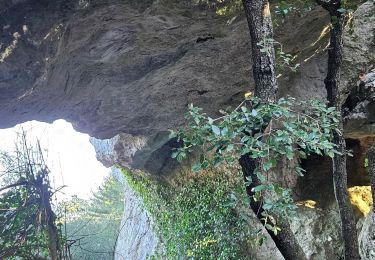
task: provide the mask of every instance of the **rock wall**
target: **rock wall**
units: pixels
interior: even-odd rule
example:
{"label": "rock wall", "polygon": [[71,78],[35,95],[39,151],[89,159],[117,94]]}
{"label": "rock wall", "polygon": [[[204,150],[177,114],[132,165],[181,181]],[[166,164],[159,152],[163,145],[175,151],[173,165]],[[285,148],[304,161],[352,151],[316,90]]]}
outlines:
{"label": "rock wall", "polygon": [[147,211],[145,210],[143,202],[125,180],[124,182],[125,196],[125,203],[124,212],[114,253],[114,260],[125,260],[129,259],[140,260],[145,260],[162,250],[161,242],[160,240],[154,231],[154,225]]}
{"label": "rock wall", "polygon": [[375,224],[374,226],[375,220],[375,215],[373,211],[374,210],[372,210],[366,219],[364,223],[361,231],[359,235],[359,242],[361,259],[364,260],[368,260],[375,259]]}
{"label": "rock wall", "polygon": [[[112,167],[113,175],[122,182],[125,190],[124,208],[124,212],[121,223],[115,249],[113,254],[115,260],[125,260],[129,259],[140,260],[144,260],[153,255],[162,252],[162,247],[161,240],[156,233],[152,218],[146,209],[142,200],[130,186],[120,169],[113,166],[118,152],[115,147],[118,143],[116,139],[100,140],[93,138],[89,139],[96,149],[97,157],[106,167]],[[124,156],[132,151],[131,147],[127,147],[128,149],[121,150]],[[119,148],[123,149],[124,147]]]}
{"label": "rock wall", "polygon": [[375,14],[375,4],[371,1],[367,1],[356,10],[352,23],[352,29],[345,34],[344,41],[343,65],[342,74],[340,81],[341,90],[342,94],[341,99],[346,109],[345,126],[345,133],[347,137],[359,139],[368,136],[374,136],[375,130],[375,91],[372,89],[367,89],[363,86],[359,86],[358,82],[360,73],[366,73],[375,68]]}
{"label": "rock wall", "polygon": [[[138,166],[156,172],[166,164],[162,161],[154,166],[154,160],[148,160],[147,156],[154,158],[160,155],[155,149],[168,142],[164,132],[184,124],[184,114],[189,103],[193,103],[204,108],[210,114],[217,114],[218,109],[237,104],[242,100],[244,92],[253,89],[248,28],[244,17],[239,18],[233,23],[227,26],[227,19],[215,16],[212,12],[189,5],[187,1],[160,0],[128,1],[114,0],[86,1],[45,1],[30,0],[13,2],[4,9],[0,25],[3,30],[2,37],[0,71],[0,127],[5,128],[27,120],[51,121],[62,118],[71,122],[77,130],[102,139],[124,134],[147,140],[147,144],[130,158]],[[322,82],[324,69],[321,65],[324,56],[318,55],[304,62],[304,58],[315,53],[316,49],[324,45],[323,41],[316,42],[321,30],[329,22],[324,10],[316,9],[303,19],[296,17],[285,23],[277,36],[277,40],[285,44],[284,50],[301,54],[302,71],[297,75],[286,75],[281,82],[281,93],[307,98],[314,97],[324,98],[325,92]]]}

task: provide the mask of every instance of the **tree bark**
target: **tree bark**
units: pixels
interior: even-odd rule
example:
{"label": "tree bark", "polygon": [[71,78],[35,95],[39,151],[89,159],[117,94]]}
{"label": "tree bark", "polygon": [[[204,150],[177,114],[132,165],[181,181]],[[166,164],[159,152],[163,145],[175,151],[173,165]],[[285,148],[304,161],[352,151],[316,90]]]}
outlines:
{"label": "tree bark", "polygon": [[[273,101],[275,100],[278,87],[276,79],[275,64],[275,53],[273,43],[273,30],[269,4],[267,0],[242,0],[248,23],[251,39],[251,44],[253,67],[253,75],[255,82],[255,96],[256,96],[265,101]],[[266,45],[267,51],[262,51],[259,44]]]}
{"label": "tree bark", "polygon": [[44,180],[48,174],[48,170],[42,170],[41,174],[37,177],[34,183],[35,188],[37,189],[40,196],[40,202],[39,209],[41,213],[42,211],[43,217],[43,225],[46,226],[46,230],[48,235],[48,248],[51,260],[56,260],[60,259],[59,255],[60,249],[59,236],[57,227],[55,222],[56,220],[56,216],[52,209],[51,202],[52,195],[49,189],[49,184],[44,183]]}
{"label": "tree bark", "polygon": [[330,106],[335,107],[340,116],[339,132],[335,131],[333,133],[333,141],[337,146],[337,150],[342,154],[335,154],[333,160],[333,179],[335,195],[339,208],[340,216],[342,224],[342,230],[345,248],[345,259],[360,259],[358,243],[358,239],[355,220],[352,207],[350,202],[347,187],[346,152],[346,146],[345,139],[343,135],[342,112],[340,98],[340,94],[338,90],[338,82],[342,61],[343,39],[343,32],[345,21],[344,15],[338,11],[341,7],[341,0],[332,0],[326,1],[320,0],[316,0],[321,6],[329,12],[331,19],[331,23],[332,27],[330,35],[330,43],[328,49],[328,66],[327,75],[324,81],[327,92],[327,98]]}
{"label": "tree bark", "polygon": [[[255,82],[255,96],[259,97],[262,102],[275,101],[278,88],[275,69],[275,57],[272,22],[268,0],[242,0],[248,23],[251,39],[252,56],[253,66],[253,75]],[[276,220],[278,225],[281,229],[277,236],[272,232],[267,230],[276,245],[286,260],[302,260],[307,259],[305,255],[289,225],[288,221],[279,218],[273,215]],[[254,194],[251,189],[261,184],[254,171],[260,163],[250,158],[248,154],[241,157],[239,161],[242,168],[244,178],[246,183],[247,177],[251,177],[252,183],[246,187],[247,193],[250,198],[250,206],[258,218],[261,219],[262,208],[261,203],[253,200]]]}
{"label": "tree bark", "polygon": [[[373,201],[375,201],[375,140],[372,146],[369,150],[367,154],[368,156],[368,169],[371,182],[371,188]],[[375,214],[375,203],[372,208],[372,209]]]}
{"label": "tree bark", "polygon": [[[294,259],[302,260],[307,259],[294,234],[287,220],[283,220],[272,213],[272,217],[277,220],[277,224],[281,231],[276,235],[271,231],[267,231],[275,243],[277,247],[286,260],[296,260]],[[251,200],[250,201],[250,206],[253,211],[260,220],[263,210],[260,201],[255,201],[252,199],[255,194],[252,190],[255,187],[261,184],[261,183],[255,174],[253,174],[257,164],[256,160],[250,159],[246,154],[240,158],[240,163],[243,172],[245,183],[250,175],[252,179],[251,184],[246,186],[246,191]]]}

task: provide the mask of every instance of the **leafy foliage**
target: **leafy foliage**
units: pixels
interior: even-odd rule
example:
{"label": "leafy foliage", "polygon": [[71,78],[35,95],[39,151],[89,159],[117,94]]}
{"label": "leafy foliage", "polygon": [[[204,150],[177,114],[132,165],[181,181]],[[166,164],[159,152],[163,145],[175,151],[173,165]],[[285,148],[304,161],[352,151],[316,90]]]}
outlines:
{"label": "leafy foliage", "polygon": [[142,198],[147,209],[151,214],[165,245],[165,254],[153,257],[159,259],[241,259],[248,255],[249,244],[256,240],[257,234],[252,233],[247,223],[250,214],[245,207],[246,195],[241,176],[236,174],[232,175],[217,169],[209,169],[200,175],[185,173],[181,173],[177,175],[174,182],[162,185],[160,182],[153,180],[148,177],[125,172],[128,182]]}
{"label": "leafy foliage", "polygon": [[300,64],[299,63],[295,63],[295,60],[297,56],[294,56],[288,53],[285,53],[282,48],[282,44],[278,42],[271,38],[265,38],[260,42],[256,44],[260,47],[260,51],[268,54],[269,55],[275,48],[276,50],[276,66],[279,73],[282,73],[285,69],[289,69],[293,72],[297,72],[297,70],[300,66]]}
{"label": "leafy foliage", "polygon": [[[0,213],[0,255],[3,256],[22,257],[26,258],[31,256],[35,256],[47,258],[49,256],[47,244],[48,239],[45,232],[44,232],[39,229],[40,223],[38,223],[38,213],[39,211],[35,200],[30,201],[29,198],[33,196],[24,188],[20,188],[12,191],[8,191],[1,196],[0,207],[2,209]],[[29,200],[28,206],[23,204],[26,200]]]}
{"label": "leafy foliage", "polygon": [[[262,163],[254,172],[262,184],[252,188],[256,195],[251,199],[258,200],[263,193],[272,192],[272,196],[262,202],[264,221],[272,220],[269,213],[273,213],[286,218],[292,214],[295,207],[289,191],[276,183],[269,182],[266,177],[268,172],[276,169],[279,161],[284,158],[291,162],[289,167],[299,175],[303,175],[303,170],[297,164],[292,162],[296,158],[304,158],[311,153],[322,154],[332,157],[337,153],[335,145],[331,141],[331,131],[338,131],[338,120],[335,108],[327,108],[323,102],[315,100],[307,101],[299,101],[291,97],[283,98],[276,102],[261,103],[258,98],[250,96],[232,111],[222,111],[223,116],[214,119],[208,116],[199,108],[191,105],[186,116],[188,124],[186,129],[177,133],[172,132],[172,136],[177,136],[183,142],[183,146],[175,151],[172,156],[180,162],[199,147],[202,151],[192,169],[197,172],[212,167],[218,167],[223,164],[237,170],[237,161],[242,156],[248,156]],[[276,232],[275,223],[268,223],[272,226],[266,226]],[[253,180],[249,179],[247,184],[251,184]]]}
{"label": "leafy foliage", "polygon": [[3,169],[0,176],[0,258],[15,258],[20,257],[28,259],[34,258],[41,259],[48,258],[53,254],[62,253],[57,251],[62,247],[62,240],[61,233],[58,233],[57,227],[55,221],[56,217],[51,207],[52,196],[54,192],[50,186],[48,175],[50,171],[45,163],[42,151],[38,142],[35,147],[28,143],[26,133],[22,132],[19,136],[19,140],[14,153],[8,153],[2,152],[0,155],[0,164]]}
{"label": "leafy foliage", "polygon": [[74,196],[71,200],[61,203],[59,207],[66,219],[66,229],[68,241],[73,259],[91,259],[89,260],[102,259],[104,260],[112,258],[123,212],[124,206],[123,197],[124,199],[124,190],[123,185],[120,181],[110,175],[105,180],[98,191],[94,192],[92,198],[88,200],[84,200]]}

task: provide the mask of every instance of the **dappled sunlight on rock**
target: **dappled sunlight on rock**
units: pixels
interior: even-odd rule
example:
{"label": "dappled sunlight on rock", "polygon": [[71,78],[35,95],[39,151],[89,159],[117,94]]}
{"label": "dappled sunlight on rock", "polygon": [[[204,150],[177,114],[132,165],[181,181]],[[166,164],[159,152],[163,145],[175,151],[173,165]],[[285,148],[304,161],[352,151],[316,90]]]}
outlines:
{"label": "dappled sunlight on rock", "polygon": [[[13,35],[13,40],[11,44],[4,49],[4,51],[0,52],[0,63],[4,62],[13,52],[13,51],[16,47],[21,36],[18,32],[15,32]],[[0,44],[0,48],[2,47]]]}
{"label": "dappled sunlight on rock", "polygon": [[303,206],[309,208],[315,208],[317,203],[316,201],[312,200],[303,200],[305,201],[300,201],[296,202],[296,205],[299,206]]}

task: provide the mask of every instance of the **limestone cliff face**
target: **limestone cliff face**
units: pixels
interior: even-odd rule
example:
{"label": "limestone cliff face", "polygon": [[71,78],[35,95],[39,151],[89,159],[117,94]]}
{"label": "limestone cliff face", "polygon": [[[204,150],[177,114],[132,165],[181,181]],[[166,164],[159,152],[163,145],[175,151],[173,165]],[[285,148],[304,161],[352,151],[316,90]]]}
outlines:
{"label": "limestone cliff face", "polygon": [[[345,35],[344,42],[345,45],[343,57],[343,69],[342,74],[346,76],[341,78],[342,97],[342,101],[347,109],[346,122],[345,126],[346,136],[353,138],[360,139],[366,136],[374,136],[375,130],[375,89],[367,89],[363,86],[357,86],[358,76],[360,72],[368,72],[372,69],[375,69],[375,14],[375,6],[373,2],[369,1],[359,7],[355,14],[352,25],[353,30]],[[354,64],[356,66],[350,66]]]}
{"label": "limestone cliff face", "polygon": [[[248,29],[244,17],[239,17],[230,25],[226,24],[227,20],[216,16],[211,12],[194,7],[183,1],[164,0],[124,1],[119,0],[81,1],[50,1],[22,0],[22,1],[0,1],[2,14],[0,25],[2,32],[0,51],[0,127],[4,128],[29,120],[51,121],[62,118],[72,122],[76,129],[99,138],[111,138],[119,134],[131,135],[136,139],[142,139],[147,145],[137,146],[139,150],[127,159],[126,165],[144,168],[150,171],[159,171],[163,165],[153,165],[154,159],[147,160],[147,156],[155,156],[155,152],[169,142],[165,131],[183,125],[186,108],[189,103],[194,103],[213,115],[221,108],[237,104],[242,98],[244,92],[253,89]],[[276,39],[283,44],[284,51],[297,54],[302,69],[297,73],[285,73],[280,79],[280,96],[289,94],[301,98],[325,98],[325,91],[323,81],[325,72],[328,17],[323,9],[317,8],[304,17],[292,17],[277,29]],[[373,65],[374,56],[372,4],[370,0],[359,8],[353,19],[353,32],[345,37],[344,67],[340,82],[344,100],[354,86],[359,72]],[[356,124],[358,117],[352,116],[348,125],[348,135],[355,136],[356,131],[352,126]],[[371,122],[362,119],[361,135],[372,131]],[[367,110],[371,111],[371,104]]]}
{"label": "limestone cliff face", "polygon": [[[228,26],[226,18],[221,18],[208,11],[193,7],[186,1],[160,0],[128,1],[116,0],[86,1],[48,1],[26,0],[22,1],[5,1],[0,27],[3,28],[0,62],[0,127],[8,127],[31,119],[50,122],[62,118],[72,122],[75,128],[98,138],[111,138],[118,134],[132,135],[147,141],[147,145],[142,147],[139,153],[135,153],[135,165],[152,170],[152,159],[148,164],[146,156],[153,156],[156,148],[167,142],[165,131],[183,125],[185,112],[188,104],[193,103],[204,108],[210,114],[216,114],[219,109],[236,104],[243,98],[244,92],[253,89],[248,29],[243,17]],[[324,98],[325,92],[322,82],[324,71],[322,64],[324,56],[320,54],[304,63],[303,58],[311,55],[325,43],[314,43],[328,20],[323,10],[317,9],[304,19],[296,18],[285,24],[276,40],[285,43],[285,51],[302,52],[301,60],[308,69],[303,69],[300,74],[284,77],[281,92],[305,98],[316,97]],[[289,28],[300,28],[298,32]],[[296,84],[302,80],[304,84]]]}
{"label": "limestone cliff face", "polygon": [[154,231],[154,226],[148,213],[145,209],[142,201],[132,189],[125,179],[124,183],[125,195],[125,202],[124,213],[120,228],[114,253],[114,259],[119,260],[128,259],[145,260],[154,255],[162,251],[161,241]]}

